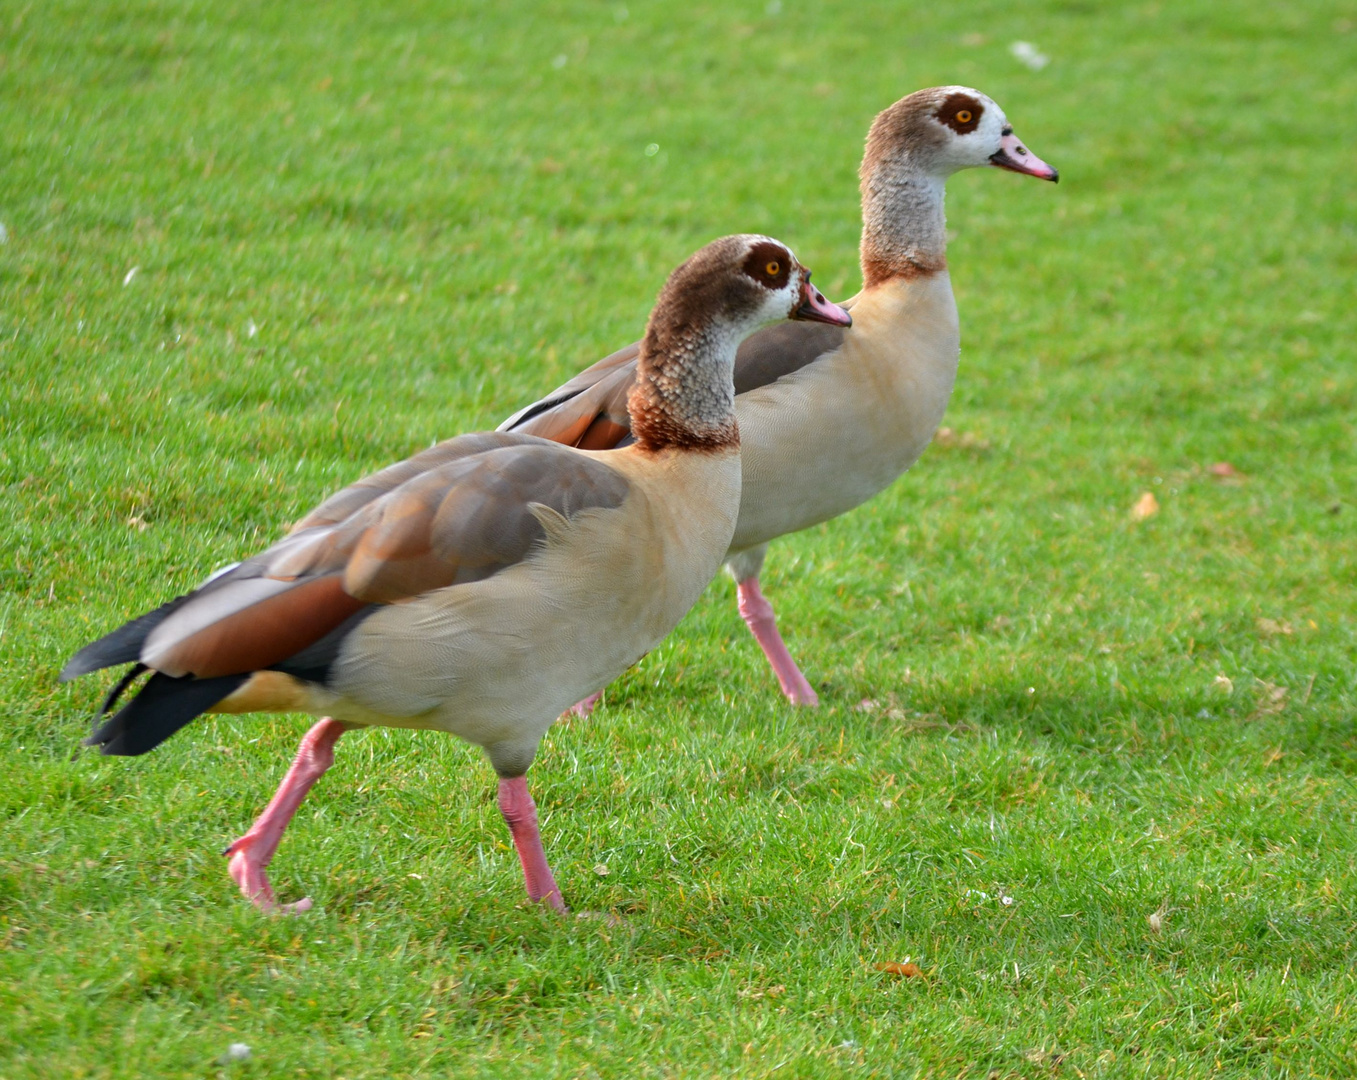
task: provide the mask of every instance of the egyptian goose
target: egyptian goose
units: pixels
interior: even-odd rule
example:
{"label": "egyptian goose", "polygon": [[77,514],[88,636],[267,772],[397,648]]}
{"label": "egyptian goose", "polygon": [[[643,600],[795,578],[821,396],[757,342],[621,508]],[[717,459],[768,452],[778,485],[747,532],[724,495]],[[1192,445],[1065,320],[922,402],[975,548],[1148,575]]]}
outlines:
{"label": "egyptian goose", "polygon": [[[988,96],[967,87],[945,86],[916,91],[877,115],[870,130],[860,171],[863,219],[860,253],[863,289],[842,306],[853,311],[853,327],[787,324],[766,328],[743,342],[735,361],[736,412],[741,432],[744,479],[739,518],[725,565],[736,581],[739,610],[772,665],[785,695],[795,704],[817,705],[818,697],[789,654],[758,581],[769,541],[840,515],[879,493],[917,460],[937,430],[952,391],[959,358],[959,325],[945,257],[944,182],[964,167],[993,166],[1056,182],[1058,172],[1029,152],[1014,133],[1001,108]],[[627,407],[639,346],[634,344],[600,361],[546,397],[510,417],[497,430],[534,434],[582,448],[623,446],[631,435]],[[576,704],[575,711],[587,715],[598,694]]]}
{"label": "egyptian goose", "polygon": [[[648,321],[628,402],[634,440],[627,448],[591,452],[523,434],[481,433],[453,438],[358,482],[326,500],[270,549],[211,577],[198,589],[128,623],[78,652],[61,672],[62,681],[117,664],[134,663],[108,696],[88,742],[113,755],[143,755],[201,713],[304,711],[325,718],[310,729],[275,797],[250,830],[227,849],[232,876],[246,897],[265,910],[307,910],[309,899],[280,907],[265,873],[285,827],[311,786],[333,762],[334,745],[344,731],[369,725],[444,730],[483,747],[499,777],[499,804],[520,856],[529,897],[565,909],[545,856],[525,775],[545,731],[566,707],[620,674],[672,630],[717,572],[735,529],[741,474],[732,375],[736,347],[746,335],[772,320],[791,317],[847,326],[852,318],[809,285],[809,275],[784,245],[764,236],[731,236],[705,246],[671,274]],[[147,670],[152,673],[129,703],[108,718],[119,697]]]}

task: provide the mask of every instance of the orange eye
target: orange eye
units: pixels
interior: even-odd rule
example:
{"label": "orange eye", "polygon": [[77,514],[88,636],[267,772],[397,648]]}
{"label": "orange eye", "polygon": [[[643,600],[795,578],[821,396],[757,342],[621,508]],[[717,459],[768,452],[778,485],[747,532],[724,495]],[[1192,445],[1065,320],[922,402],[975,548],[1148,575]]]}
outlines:
{"label": "orange eye", "polygon": [[781,268],[779,261],[769,261],[764,269],[769,277],[776,277],[779,273]]}
{"label": "orange eye", "polygon": [[959,123],[964,124],[969,123],[972,118],[972,111],[963,109],[956,114],[956,119]]}

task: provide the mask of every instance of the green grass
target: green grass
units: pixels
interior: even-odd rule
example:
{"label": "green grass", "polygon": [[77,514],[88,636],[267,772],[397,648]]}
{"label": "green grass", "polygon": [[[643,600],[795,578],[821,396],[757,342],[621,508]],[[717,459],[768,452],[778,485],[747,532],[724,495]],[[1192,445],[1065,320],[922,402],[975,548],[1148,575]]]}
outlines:
{"label": "green grass", "polygon": [[[1357,676],[1356,188],[1357,6],[1340,3],[830,3],[494,5],[45,1],[0,10],[0,371],[0,770],[0,1077],[853,1076],[1340,1076],[1357,1074]],[[950,183],[951,261],[965,340],[948,441],[873,505],[776,545],[764,583],[825,707],[787,708],[720,580],[672,638],[611,689],[595,719],[553,729],[531,773],[550,854],[570,904],[626,920],[560,920],[528,906],[480,752],[438,735],[378,731],[352,736],[288,835],[273,871],[283,896],[315,895],[319,909],[302,919],[261,919],[234,892],[218,852],[265,805],[306,721],[207,718],[144,760],[74,754],[101,685],[54,682],[76,646],[268,540],[335,487],[455,432],[484,428],[637,332],[667,269],[714,234],[757,229],[788,239],[834,297],[856,291],[857,159],[870,116],[910,89],[949,81],[977,85],[1000,101],[1032,150],[1062,169],[1058,189],[989,170]],[[1011,40],[1032,40],[1053,62],[1034,73],[1008,55]],[[874,965],[910,958],[927,977],[896,980]],[[253,1047],[250,1063],[214,1064],[231,1041]],[[1148,490],[1162,509],[1135,523],[1129,509]]]}

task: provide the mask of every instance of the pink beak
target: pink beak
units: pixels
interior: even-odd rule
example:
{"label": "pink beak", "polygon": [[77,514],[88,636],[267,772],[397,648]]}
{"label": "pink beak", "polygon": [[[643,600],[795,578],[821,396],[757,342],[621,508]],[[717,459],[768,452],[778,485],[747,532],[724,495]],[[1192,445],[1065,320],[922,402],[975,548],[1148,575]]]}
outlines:
{"label": "pink beak", "polygon": [[989,158],[992,165],[1012,171],[1055,182],[1059,180],[1058,171],[1034,155],[1024,146],[1011,129],[1006,129],[1002,135],[1000,150]]}
{"label": "pink beak", "polygon": [[792,312],[790,317],[794,320],[815,321],[839,326],[848,327],[852,325],[852,318],[848,311],[838,305],[830,303],[810,282],[810,272],[806,270],[801,287],[802,304]]}

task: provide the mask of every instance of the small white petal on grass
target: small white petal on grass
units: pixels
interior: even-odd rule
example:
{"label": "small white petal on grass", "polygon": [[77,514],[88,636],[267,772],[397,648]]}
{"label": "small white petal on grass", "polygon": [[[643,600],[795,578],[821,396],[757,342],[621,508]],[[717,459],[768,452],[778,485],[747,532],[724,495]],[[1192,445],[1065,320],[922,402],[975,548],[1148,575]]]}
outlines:
{"label": "small white petal on grass", "polygon": [[659,143],[650,143],[645,148],[644,152],[647,157],[653,157],[657,155],[660,149]]}
{"label": "small white petal on grass", "polygon": [[554,57],[551,62],[551,66],[555,69],[559,70],[565,67],[568,62],[568,56],[563,53]]}
{"label": "small white petal on grass", "polygon": [[1226,696],[1232,695],[1234,688],[1232,680],[1223,674],[1218,674],[1214,679],[1212,683],[1212,689]]}
{"label": "small white petal on grass", "polygon": [[248,320],[246,329],[248,338],[253,338],[257,335],[259,328],[252,319]]}
{"label": "small white petal on grass", "polygon": [[218,1059],[220,1064],[224,1064],[247,1061],[251,1059],[252,1053],[250,1046],[244,1043],[236,1042],[229,1045],[225,1053]]}
{"label": "small white petal on grass", "polygon": [[1131,509],[1130,516],[1133,521],[1143,521],[1157,514],[1160,508],[1158,500],[1152,492],[1144,492]]}
{"label": "small white petal on grass", "polygon": [[1000,902],[1003,906],[1012,906],[1016,901],[1012,896],[1001,894],[999,898]]}
{"label": "small white petal on grass", "polygon": [[1038,71],[1047,66],[1050,61],[1050,57],[1039,51],[1036,46],[1029,42],[1019,40],[1010,43],[1009,50],[1012,55],[1031,70]]}
{"label": "small white petal on grass", "polygon": [[141,268],[138,266],[134,266],[128,270],[123,279],[123,286],[125,287],[130,284]]}

